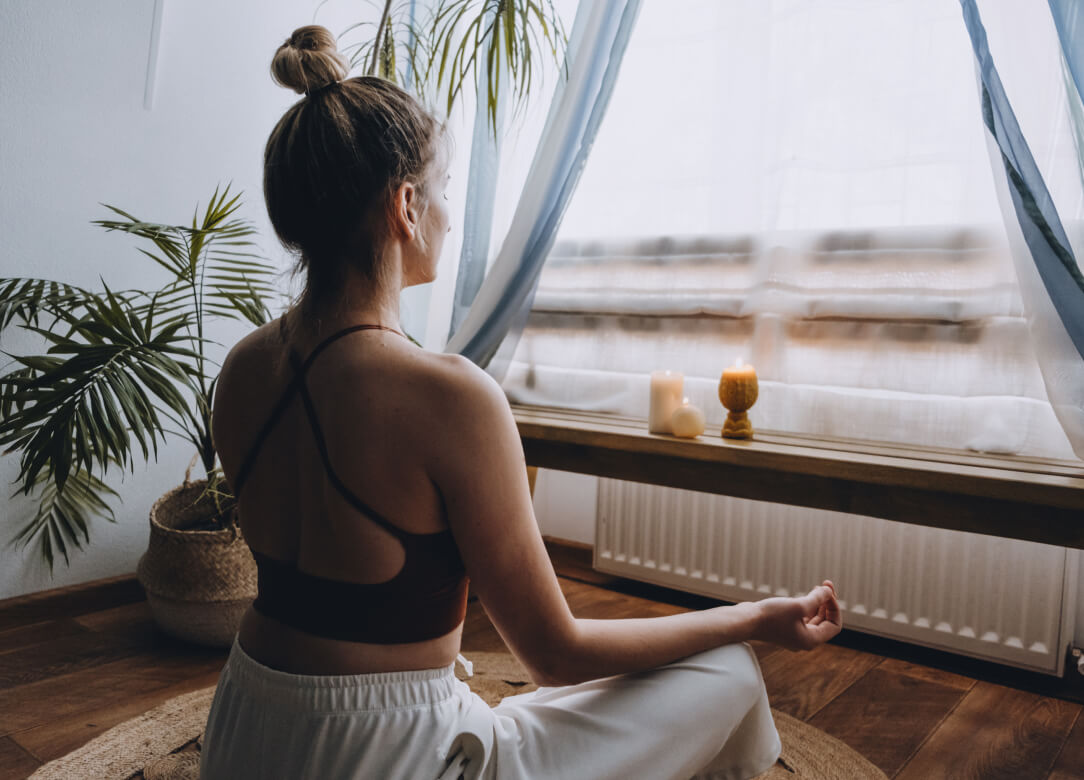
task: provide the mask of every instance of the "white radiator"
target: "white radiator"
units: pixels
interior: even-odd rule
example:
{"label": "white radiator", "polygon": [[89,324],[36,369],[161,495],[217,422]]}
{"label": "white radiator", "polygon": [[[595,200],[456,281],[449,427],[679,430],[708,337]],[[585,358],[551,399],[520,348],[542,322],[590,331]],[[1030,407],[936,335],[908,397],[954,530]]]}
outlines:
{"label": "white radiator", "polygon": [[607,479],[599,479],[594,566],[602,571],[737,602],[804,593],[827,577],[833,580],[840,594],[845,627],[1060,676],[1073,633],[1077,593],[1077,554],[1065,548],[911,525],[853,515],[766,503]]}

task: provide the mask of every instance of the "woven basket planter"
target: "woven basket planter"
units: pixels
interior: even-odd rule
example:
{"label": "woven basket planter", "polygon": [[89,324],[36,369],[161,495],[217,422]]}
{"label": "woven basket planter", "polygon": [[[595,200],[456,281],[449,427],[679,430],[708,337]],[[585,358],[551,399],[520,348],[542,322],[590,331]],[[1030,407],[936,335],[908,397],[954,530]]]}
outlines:
{"label": "woven basket planter", "polygon": [[230,646],[243,614],[256,596],[257,577],[255,563],[235,520],[224,530],[189,530],[205,526],[216,514],[214,500],[203,494],[206,482],[187,482],[162,496],[153,506],[150,513],[150,539],[147,552],[139,561],[136,575],[146,592],[153,617],[160,628],[168,634],[190,642],[219,647]]}

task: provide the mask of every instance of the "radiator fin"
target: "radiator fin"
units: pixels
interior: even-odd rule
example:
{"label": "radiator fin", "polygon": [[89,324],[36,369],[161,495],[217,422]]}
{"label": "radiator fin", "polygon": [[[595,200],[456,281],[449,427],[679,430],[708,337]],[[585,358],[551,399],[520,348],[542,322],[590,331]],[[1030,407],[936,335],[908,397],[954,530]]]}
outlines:
{"label": "radiator fin", "polygon": [[906,524],[847,514],[767,503],[608,479],[600,479],[594,564],[599,570],[735,601],[804,593],[828,576],[834,580],[841,597],[846,627],[1053,674],[1061,673],[1066,616],[1075,615],[1075,588],[1065,588],[1067,553],[1066,548]]}

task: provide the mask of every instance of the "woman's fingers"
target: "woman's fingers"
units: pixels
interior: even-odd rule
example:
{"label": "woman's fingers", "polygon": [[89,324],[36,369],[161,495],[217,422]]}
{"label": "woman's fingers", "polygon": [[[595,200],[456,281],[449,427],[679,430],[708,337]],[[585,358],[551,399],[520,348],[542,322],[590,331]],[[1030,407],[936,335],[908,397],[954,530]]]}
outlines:
{"label": "woman's fingers", "polygon": [[805,615],[809,617],[819,614],[822,606],[831,599],[834,599],[834,590],[828,586],[822,585],[813,589],[805,596],[800,599]]}
{"label": "woman's fingers", "polygon": [[839,633],[841,629],[841,625],[826,620],[815,626],[812,626],[809,630],[815,640],[820,643],[826,642]]}
{"label": "woman's fingers", "polygon": [[836,595],[834,584],[829,580],[825,580],[822,585],[831,589],[831,596],[821,606],[819,616],[823,619],[841,626],[841,617],[837,594]]}
{"label": "woman's fingers", "polygon": [[768,632],[776,631],[778,639],[768,639],[791,649],[811,649],[826,642],[839,633],[842,627],[841,613],[833,581],[826,580],[803,596],[788,598],[767,599],[766,605],[771,605],[768,614],[774,624]]}
{"label": "woman's fingers", "polygon": [[826,606],[826,619],[838,625],[842,625],[841,612],[838,601],[834,596]]}
{"label": "woman's fingers", "polygon": [[822,585],[815,588],[801,599],[805,615],[803,619],[804,628],[808,631],[808,635],[818,644],[828,641],[841,630],[842,624],[839,605],[836,595],[834,585],[830,580],[825,580]]}

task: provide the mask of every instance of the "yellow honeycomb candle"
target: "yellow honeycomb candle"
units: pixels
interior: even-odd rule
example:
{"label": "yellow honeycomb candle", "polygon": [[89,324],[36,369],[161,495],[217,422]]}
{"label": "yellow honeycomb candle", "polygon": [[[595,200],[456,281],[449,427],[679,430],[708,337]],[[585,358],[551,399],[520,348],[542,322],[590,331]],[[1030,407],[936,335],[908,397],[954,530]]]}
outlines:
{"label": "yellow honeycomb candle", "polygon": [[722,436],[726,438],[749,439],[753,437],[753,429],[746,412],[756,403],[758,395],[758,381],[754,367],[745,363],[739,358],[734,365],[724,370],[719,385],[719,398],[724,407],[728,408],[728,416],[722,430]]}

